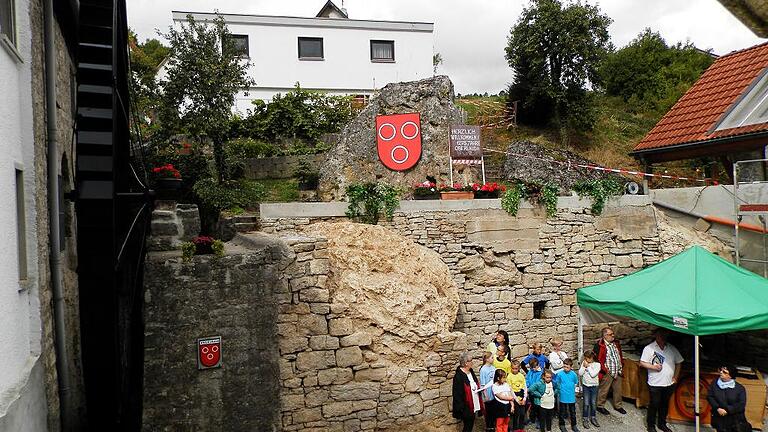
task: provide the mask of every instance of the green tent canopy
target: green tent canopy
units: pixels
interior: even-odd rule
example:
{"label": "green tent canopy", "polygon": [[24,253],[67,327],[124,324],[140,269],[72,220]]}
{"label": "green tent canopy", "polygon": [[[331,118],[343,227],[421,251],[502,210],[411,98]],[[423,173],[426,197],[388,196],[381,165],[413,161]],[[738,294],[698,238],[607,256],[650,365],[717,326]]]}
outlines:
{"label": "green tent canopy", "polygon": [[693,246],[685,251],[657,264],[621,278],[577,290],[577,302],[580,308],[582,320],[586,323],[599,323],[615,321],[617,317],[629,317],[682,333],[699,336],[768,328],[768,280],[740,267],[736,266],[698,246]]}
{"label": "green tent canopy", "polygon": [[[633,318],[682,333],[694,335],[694,359],[695,373],[694,390],[695,412],[700,413],[700,393],[699,336],[768,328],[768,280],[744,269],[734,265],[698,246],[693,247],[655,265],[621,278],[577,290],[577,302],[580,308],[578,342],[580,353],[583,348],[583,338],[582,325],[615,321],[621,318]],[[700,431],[700,415],[695,416],[695,431]]]}

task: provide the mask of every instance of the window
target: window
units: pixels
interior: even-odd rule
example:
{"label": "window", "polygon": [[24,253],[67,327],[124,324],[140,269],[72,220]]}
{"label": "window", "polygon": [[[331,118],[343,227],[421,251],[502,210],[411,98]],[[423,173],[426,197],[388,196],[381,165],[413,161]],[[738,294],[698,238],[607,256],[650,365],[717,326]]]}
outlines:
{"label": "window", "polygon": [[371,40],[371,61],[376,62],[395,62],[394,49],[394,41],[389,41]]}
{"label": "window", "polygon": [[717,126],[715,130],[721,130],[763,123],[768,122],[768,69],[762,72],[762,76],[757,81],[723,119]]}
{"label": "window", "polygon": [[538,301],[533,303],[533,318],[535,319],[539,319],[543,318],[543,314],[546,303],[545,301]]}
{"label": "window", "polygon": [[324,59],[323,44],[323,38],[305,37],[298,37],[298,51],[299,59]]}
{"label": "window", "polygon": [[249,40],[247,35],[243,35],[231,34],[228,38],[232,45],[232,48],[237,55],[241,57],[249,57]]}
{"label": "window", "polygon": [[23,171],[19,169],[15,169],[15,176],[16,203],[17,235],[18,272],[19,279],[23,280],[27,279],[27,256],[26,233],[26,218],[25,209],[24,180]]}
{"label": "window", "polygon": [[15,46],[16,42],[15,19],[15,11],[14,0],[0,0],[0,35],[4,36]]}

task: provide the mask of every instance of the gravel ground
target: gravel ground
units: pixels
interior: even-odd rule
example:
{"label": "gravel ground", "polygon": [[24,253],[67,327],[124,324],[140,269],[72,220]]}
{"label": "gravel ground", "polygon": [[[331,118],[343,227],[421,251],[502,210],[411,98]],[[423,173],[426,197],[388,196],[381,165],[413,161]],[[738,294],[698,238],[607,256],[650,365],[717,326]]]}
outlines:
{"label": "gravel ground", "polygon": [[[609,415],[603,415],[598,413],[598,421],[600,424],[600,428],[591,427],[585,431],[581,423],[581,417],[578,417],[579,424],[578,425],[581,432],[646,432],[645,426],[646,410],[636,408],[632,402],[624,401],[624,407],[628,414],[623,415],[615,411],[610,407],[610,403],[606,404],[606,407],[610,413]],[[695,428],[689,424],[678,424],[670,423],[669,426],[675,432],[694,432]],[[534,425],[530,425],[526,428],[526,432],[538,432]],[[556,419],[553,423],[552,432],[559,432]],[[478,427],[478,423],[483,423],[480,419],[475,426],[475,431],[483,431],[482,426]],[[703,426],[701,430],[710,432],[714,432],[714,429]],[[768,424],[764,423],[762,432],[768,432]],[[571,432],[570,428],[567,424],[567,430]]]}

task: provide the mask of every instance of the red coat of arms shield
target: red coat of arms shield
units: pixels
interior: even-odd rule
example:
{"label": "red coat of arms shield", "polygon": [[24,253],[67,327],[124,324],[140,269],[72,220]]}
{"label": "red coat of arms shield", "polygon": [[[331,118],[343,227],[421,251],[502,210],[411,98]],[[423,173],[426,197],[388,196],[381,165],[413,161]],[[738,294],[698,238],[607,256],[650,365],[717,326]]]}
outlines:
{"label": "red coat of arms shield", "polygon": [[213,337],[211,338],[204,338],[198,339],[198,344],[199,368],[205,369],[219,366],[221,359],[221,337]]}
{"label": "red coat of arms shield", "polygon": [[407,114],[381,115],[376,117],[377,147],[379,158],[387,168],[397,171],[404,171],[416,165],[421,156],[422,149],[420,119],[420,113],[411,113]]}

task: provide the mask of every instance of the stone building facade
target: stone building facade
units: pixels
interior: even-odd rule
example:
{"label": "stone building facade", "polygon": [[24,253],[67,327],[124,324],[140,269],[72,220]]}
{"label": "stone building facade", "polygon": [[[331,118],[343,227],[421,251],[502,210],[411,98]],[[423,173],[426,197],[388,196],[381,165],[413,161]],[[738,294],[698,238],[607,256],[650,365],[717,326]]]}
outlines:
{"label": "stone building facade", "polygon": [[[274,430],[359,431],[427,431],[440,429],[453,422],[450,413],[451,382],[459,354],[467,349],[479,359],[482,348],[499,328],[509,330],[514,357],[527,354],[530,345],[559,335],[571,354],[577,349],[577,288],[634,272],[696,241],[715,251],[719,246],[706,237],[674,231],[653,208],[646,197],[626,197],[609,204],[602,216],[591,215],[588,202],[572,197],[561,197],[557,215],[549,219],[526,203],[515,218],[501,210],[498,200],[477,200],[469,202],[404,201],[392,220],[376,226],[349,223],[342,215],[344,203],[262,205],[262,233],[238,235],[228,247],[228,255],[218,261],[200,257],[183,264],[177,252],[157,252],[148,258],[147,340],[145,400],[153,400],[152,409],[145,409],[145,429],[159,429],[192,424],[200,406],[224,407],[229,390],[219,390],[226,383],[241,390],[239,400],[251,398],[252,386],[236,380],[243,360],[254,355],[253,347],[263,347],[271,357],[263,361],[262,388],[271,391],[279,404],[268,404],[261,418],[275,418]],[[221,333],[235,364],[225,363],[221,372],[194,371],[194,339],[207,333]],[[261,276],[273,291],[256,288],[260,296],[238,304],[230,303],[249,291],[249,285],[238,285],[242,265],[222,269],[227,260],[262,263],[265,255],[272,259]],[[268,314],[275,322],[251,333],[221,320],[247,312],[258,315],[265,305],[276,305]],[[646,343],[650,327],[626,322],[617,330],[630,352]],[[188,291],[212,277],[215,282],[200,298],[206,301],[204,321],[188,318],[199,305]],[[205,382],[216,383],[210,392],[193,391]],[[590,346],[598,329],[587,329],[584,336]],[[160,348],[166,340],[181,340],[181,346]],[[263,253],[263,244],[273,244],[274,252]],[[241,351],[243,341],[251,341],[250,350]],[[209,416],[228,410],[217,408]],[[182,407],[193,407],[190,415]]]}

